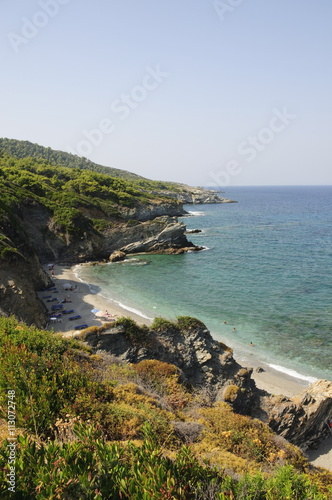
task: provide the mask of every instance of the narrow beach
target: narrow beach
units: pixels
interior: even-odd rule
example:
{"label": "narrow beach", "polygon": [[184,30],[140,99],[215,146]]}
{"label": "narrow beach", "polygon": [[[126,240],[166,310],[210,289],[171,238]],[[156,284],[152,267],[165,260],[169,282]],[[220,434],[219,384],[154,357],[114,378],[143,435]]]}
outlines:
{"label": "narrow beach", "polygon": [[[39,292],[39,296],[50,311],[52,306],[67,300],[63,305],[67,310],[73,310],[72,314],[63,314],[59,320],[53,320],[47,328],[66,337],[74,336],[80,332],[74,328],[81,325],[98,326],[102,325],[104,321],[96,316],[91,310],[95,309],[109,313],[108,321],[124,316],[130,317],[138,323],[150,325],[151,321],[121,307],[110,299],[108,299],[97,293],[92,293],[88,284],[81,281],[75,276],[74,267],[54,265],[54,279],[56,291]],[[300,393],[310,384],[304,381],[300,381],[284,373],[274,370],[253,356],[250,357],[250,367],[254,368],[252,376],[257,387],[275,395],[281,394],[291,397]],[[320,466],[332,470],[332,436],[316,450],[310,454],[310,459],[314,465]],[[257,372],[256,367],[262,367],[264,371]],[[45,266],[46,273],[50,273],[49,268]],[[69,319],[76,316],[80,316],[75,320]],[[242,365],[241,359],[234,358]],[[71,289],[67,289],[69,284]],[[46,301],[56,299],[51,302]]]}

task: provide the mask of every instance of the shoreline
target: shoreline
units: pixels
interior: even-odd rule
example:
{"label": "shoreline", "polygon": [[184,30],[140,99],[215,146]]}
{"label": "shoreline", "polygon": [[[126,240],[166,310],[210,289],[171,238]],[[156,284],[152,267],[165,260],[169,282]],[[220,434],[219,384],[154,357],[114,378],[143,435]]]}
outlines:
{"label": "shoreline", "polygon": [[[124,307],[113,300],[104,296],[97,291],[98,287],[92,283],[87,283],[79,279],[75,273],[75,268],[81,264],[71,266],[55,266],[55,276],[53,276],[55,285],[59,293],[53,296],[59,299],[68,298],[71,302],[65,305],[69,308],[74,310],[73,315],[81,315],[80,319],[74,322],[70,321],[69,318],[63,315],[62,322],[50,324],[48,329],[52,329],[57,333],[61,333],[66,336],[76,335],[78,332],[74,327],[81,324],[88,324],[88,326],[101,326],[104,322],[93,314],[91,309],[98,309],[107,312],[115,318],[126,316],[130,317],[139,324],[150,326],[153,320],[147,317],[143,317],[139,312],[133,309]],[[308,380],[298,378],[283,371],[278,370],[263,361],[253,353],[247,353],[245,355],[235,349],[234,357],[237,362],[253,369],[252,377],[255,381],[258,388],[275,395],[281,394],[290,397],[296,396],[311,384]],[[49,310],[52,303],[48,304],[41,296],[45,296],[46,292],[37,292]],[[77,290],[69,291],[65,290],[63,284],[71,284]],[[259,367],[264,369],[260,372],[255,371]],[[94,287],[96,292],[91,291],[90,287]],[[48,272],[47,266],[44,266],[45,271]],[[235,347],[226,342],[231,347]]]}
{"label": "shoreline", "polygon": [[[68,309],[73,310],[72,314],[62,316],[61,320],[49,324],[47,329],[67,337],[78,335],[81,330],[75,330],[75,326],[83,324],[90,326],[100,326],[105,322],[96,316],[91,310],[96,309],[110,313],[108,321],[113,321],[120,317],[126,316],[131,318],[139,324],[152,325],[151,320],[123,307],[112,300],[99,294],[95,285],[83,282],[75,275],[75,266],[64,266],[54,265],[55,274],[52,278],[58,292],[38,292],[38,295],[49,311],[53,303],[42,297],[50,296],[57,299],[54,304],[66,299],[71,301],[63,305]],[[238,363],[253,369],[252,378],[256,384],[257,388],[274,395],[283,395],[289,397],[297,396],[310,385],[309,381],[298,379],[284,372],[274,369],[257,358],[254,354],[250,354],[250,361],[235,353],[234,357]],[[327,451],[325,442],[320,453],[320,448],[310,455],[312,464],[332,470],[332,455],[331,442]],[[73,290],[64,289],[65,284],[71,285]],[[73,316],[80,316],[76,321],[68,318]],[[92,286],[96,289],[96,294],[91,291]],[[259,367],[264,369],[260,372],[255,371]],[[49,273],[48,266],[44,266],[45,271]]]}

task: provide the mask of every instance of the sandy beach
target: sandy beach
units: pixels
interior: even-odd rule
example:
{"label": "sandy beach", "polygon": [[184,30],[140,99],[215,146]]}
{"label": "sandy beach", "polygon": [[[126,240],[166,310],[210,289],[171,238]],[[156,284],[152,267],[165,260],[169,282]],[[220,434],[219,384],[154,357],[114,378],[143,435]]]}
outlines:
{"label": "sandy beach", "polygon": [[[74,268],[65,266],[62,267],[54,266],[54,274],[53,278],[56,291],[39,292],[38,294],[50,312],[52,305],[60,304],[63,300],[67,301],[61,305],[67,310],[74,310],[71,314],[63,314],[58,321],[52,320],[48,328],[55,332],[59,332],[66,336],[74,336],[79,333],[79,330],[75,330],[75,327],[85,324],[89,326],[101,326],[105,321],[97,317],[91,310],[95,309],[109,313],[109,317],[107,321],[125,316],[130,317],[140,324],[149,324],[149,321],[121,307],[112,301],[105,298],[99,294],[91,293],[88,284],[81,282],[75,275]],[[81,316],[76,320],[69,320],[75,316]],[[47,265],[44,270],[50,274]],[[47,301],[53,299],[52,303]]]}
{"label": "sandy beach", "polygon": [[[91,310],[95,309],[108,313],[107,322],[123,316],[130,317],[140,324],[151,324],[151,321],[121,307],[111,300],[104,297],[97,293],[91,293],[89,285],[80,281],[75,275],[74,268],[67,266],[59,266],[55,265],[53,278],[56,290],[39,292],[39,296],[50,312],[53,306],[67,300],[62,305],[67,310],[74,310],[69,314],[62,314],[60,318],[53,317],[48,329],[66,336],[74,336],[81,331],[74,328],[81,325],[94,326],[102,325],[105,321],[95,315]],[[282,372],[274,370],[253,356],[250,360],[250,367],[254,368],[252,376],[258,388],[275,395],[281,394],[291,397],[301,393],[310,384],[304,381],[300,381]],[[313,464],[332,470],[332,439],[329,439],[316,450],[310,454],[310,459]],[[264,371],[256,372],[257,366],[262,367]],[[52,273],[46,265],[45,272]],[[69,319],[76,316],[80,317],[74,320]]]}

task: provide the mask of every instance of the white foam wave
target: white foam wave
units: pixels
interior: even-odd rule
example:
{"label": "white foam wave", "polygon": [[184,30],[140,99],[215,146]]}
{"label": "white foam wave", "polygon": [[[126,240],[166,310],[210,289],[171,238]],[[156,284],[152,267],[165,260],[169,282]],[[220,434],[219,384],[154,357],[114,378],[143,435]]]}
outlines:
{"label": "white foam wave", "polygon": [[191,215],[198,216],[202,216],[206,215],[206,213],[202,211],[189,211],[187,212]]}
{"label": "white foam wave", "polygon": [[115,262],[115,264],[120,265],[141,266],[145,266],[149,264],[149,262],[148,261],[136,258],[128,258],[121,261]]}
{"label": "white foam wave", "polygon": [[314,377],[302,375],[294,370],[286,368],[280,365],[268,364],[270,367],[277,371],[279,371],[288,375],[294,378],[307,381],[311,383],[315,383],[318,379]]}
{"label": "white foam wave", "polygon": [[86,281],[79,276],[79,270],[81,266],[80,265],[76,265],[72,270],[74,275],[78,281],[88,286],[89,289],[91,293],[95,295],[99,293],[99,288],[97,285],[91,284]]}
{"label": "white foam wave", "polygon": [[[112,301],[114,302],[120,306],[120,307],[133,313],[144,318],[152,321],[154,319],[146,315],[137,309],[130,307],[118,301],[114,300]],[[108,299],[109,301],[109,298]]]}
{"label": "white foam wave", "polygon": [[147,319],[153,321],[153,319],[137,309],[131,307],[124,304],[119,301],[113,299],[99,292],[99,287],[96,285],[89,284],[89,283],[79,277],[78,273],[79,265],[77,265],[73,270],[74,273],[77,279],[88,286],[92,294],[98,294],[107,300],[115,303],[123,309],[127,310],[145,319]]}

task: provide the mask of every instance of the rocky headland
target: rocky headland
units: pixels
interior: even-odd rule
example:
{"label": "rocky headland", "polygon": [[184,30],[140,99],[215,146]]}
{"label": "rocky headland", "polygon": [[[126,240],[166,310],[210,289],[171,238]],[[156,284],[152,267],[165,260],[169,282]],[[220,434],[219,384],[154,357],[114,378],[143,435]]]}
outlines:
{"label": "rocky headland", "polygon": [[204,390],[211,403],[222,401],[228,403],[235,412],[257,418],[268,424],[272,430],[305,452],[318,446],[328,435],[327,423],[332,415],[332,382],[321,380],[312,384],[297,396],[290,398],[283,396],[275,396],[257,388],[252,376],[253,368],[243,367],[234,359],[232,349],[226,345],[213,339],[209,331],[203,323],[193,318],[182,317],[175,323],[157,318],[150,328],[135,326],[131,322],[125,321],[120,325],[98,328],[92,327],[82,334],[84,339],[93,349],[94,353],[102,356],[111,354],[121,362],[137,364],[145,360],[156,360],[174,365],[178,368],[181,382],[188,387],[195,390]]}

